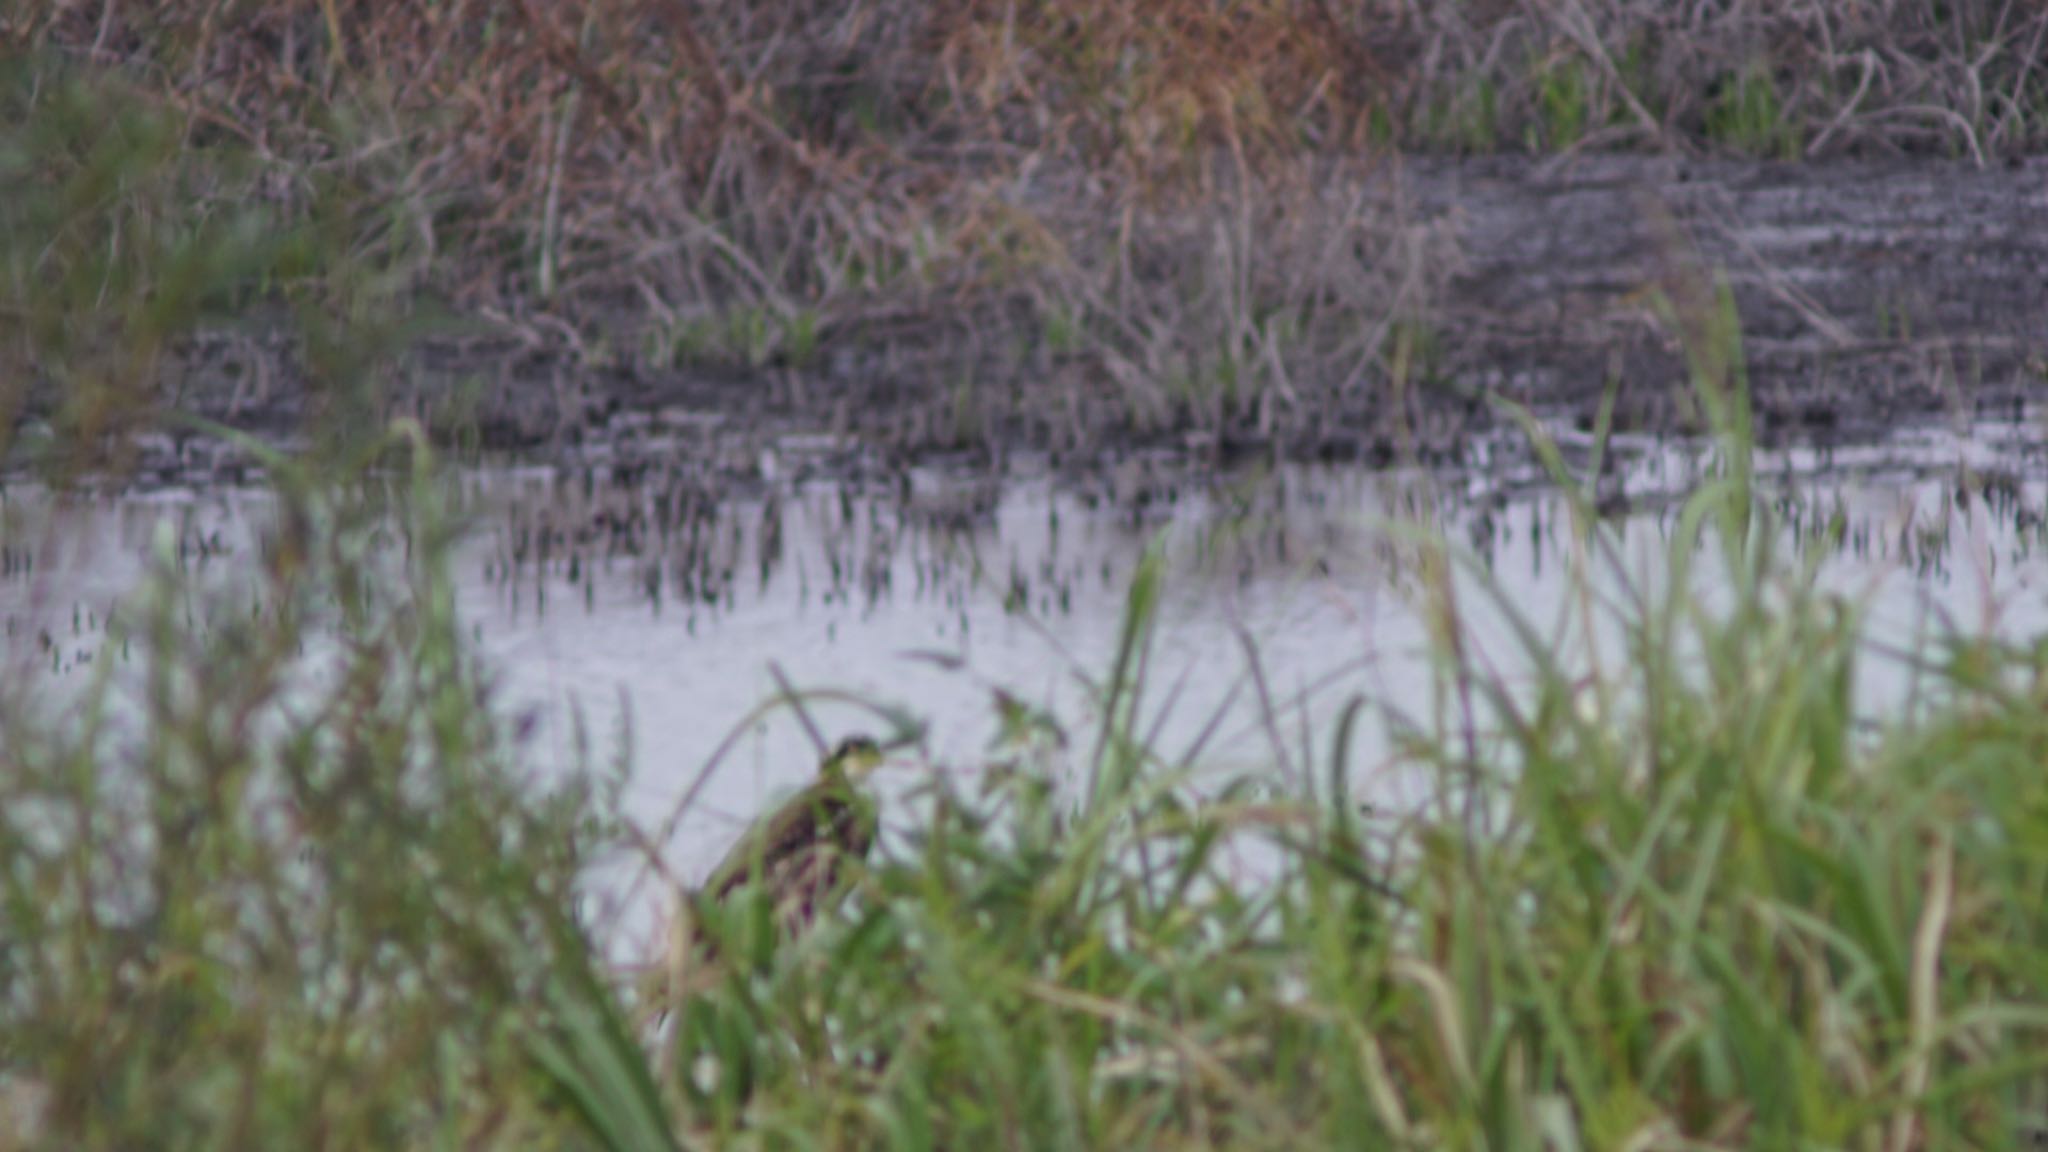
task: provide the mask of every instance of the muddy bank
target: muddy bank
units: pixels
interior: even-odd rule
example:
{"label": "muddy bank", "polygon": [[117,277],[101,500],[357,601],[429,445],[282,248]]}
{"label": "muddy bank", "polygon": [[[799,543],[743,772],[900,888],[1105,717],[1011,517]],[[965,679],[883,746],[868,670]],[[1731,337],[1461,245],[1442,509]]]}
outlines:
{"label": "muddy bank", "polygon": [[1862,435],[1914,416],[1986,414],[2043,390],[2048,375],[2048,156],[1979,171],[1962,164],[1766,165],[1591,156],[1577,161],[1410,163],[1404,184],[1419,213],[1447,213],[1455,222],[1468,263],[1443,307],[1454,379],[1493,386],[1537,406],[1589,416],[1609,375],[1620,378],[1618,423],[1652,432],[1690,424],[1681,352],[1645,289],[1684,277],[1687,246],[1705,266],[1724,271],[1739,315],[1745,361],[1762,430]]}
{"label": "muddy bank", "polygon": [[[1467,436],[1495,420],[1483,398],[1496,393],[1589,428],[1607,381],[1618,381],[1617,426],[1631,431],[1680,432],[1697,429],[1680,329],[1712,311],[1706,269],[1720,269],[1731,291],[1762,436],[1852,440],[1941,414],[1992,416],[2048,390],[2048,156],[1978,169],[1923,162],[1786,165],[1593,156],[1558,159],[1404,160],[1348,179],[1337,188],[1390,224],[1439,237],[1427,297],[1404,305],[1403,338],[1347,379],[1299,379],[1224,403],[1183,399],[1140,405],[1114,359],[1085,348],[1056,348],[1024,299],[929,302],[835,323],[806,363],[648,369],[582,339],[470,320],[440,325],[389,373],[383,408],[420,417],[440,438],[471,447],[569,459],[648,439],[714,475],[754,476],[765,446],[817,433],[857,440],[873,459],[897,463],[946,453],[988,462],[1022,446],[1081,461],[1148,446],[1230,457],[1279,451],[1296,458],[1457,463]],[[290,339],[243,330],[200,338],[165,374],[165,403],[240,427],[285,436],[329,406],[297,374]],[[204,444],[163,439],[146,455],[164,473],[206,466]]]}

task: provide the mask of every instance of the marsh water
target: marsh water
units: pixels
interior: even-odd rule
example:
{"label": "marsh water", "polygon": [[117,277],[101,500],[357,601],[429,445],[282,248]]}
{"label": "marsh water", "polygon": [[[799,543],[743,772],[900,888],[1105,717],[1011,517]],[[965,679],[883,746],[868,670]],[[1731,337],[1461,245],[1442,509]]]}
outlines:
{"label": "marsh water", "polygon": [[[887,727],[874,705],[924,720],[929,763],[970,774],[998,724],[997,690],[1069,722],[1076,762],[1087,756],[1099,686],[1116,662],[1132,572],[1155,541],[1166,562],[1155,638],[1144,661],[1139,723],[1169,755],[1196,749],[1203,772],[1323,770],[1331,725],[1348,699],[1368,702],[1350,770],[1356,788],[1389,807],[1420,804],[1432,785],[1394,752],[1389,725],[1433,726],[1446,708],[1417,542],[1441,534],[1465,558],[1452,585],[1469,657],[1483,673],[1513,683],[1531,667],[1514,615],[1570,666],[1615,658],[1632,595],[1659,595],[1687,503],[1714,466],[1709,443],[1618,441],[1592,489],[1603,509],[1598,546],[1575,528],[1570,502],[1530,456],[1504,439],[1483,469],[1439,473],[1286,466],[1217,475],[1170,457],[1130,459],[1078,476],[1030,459],[1011,460],[1001,476],[931,467],[881,478],[802,479],[806,441],[762,462],[762,482],[749,492],[718,492],[644,459],[472,470],[459,483],[465,532],[455,560],[458,609],[494,676],[497,699],[542,770],[589,762],[629,764],[626,810],[644,828],[658,829],[688,800],[666,849],[679,874],[699,875],[762,804],[806,778],[816,760],[804,720],[775,704],[787,686],[810,696],[804,712],[823,738]],[[1914,429],[1866,446],[1757,452],[1756,467],[1785,556],[1815,565],[1823,583],[1866,610],[1870,637],[1901,650],[1945,628],[2031,640],[2048,628],[2048,501],[2038,427],[2028,420],[1955,429]],[[271,502],[261,489],[195,485],[61,501],[17,483],[5,494],[5,577],[0,587],[8,677],[76,684],[93,667],[156,551],[225,581],[248,569]],[[1912,690],[1908,665],[1877,654],[1858,685],[1874,718]],[[1556,431],[1567,468],[1592,468],[1590,440]],[[1694,595],[1715,597],[1714,560],[1701,548]],[[884,772],[885,792],[917,784],[911,768]]]}

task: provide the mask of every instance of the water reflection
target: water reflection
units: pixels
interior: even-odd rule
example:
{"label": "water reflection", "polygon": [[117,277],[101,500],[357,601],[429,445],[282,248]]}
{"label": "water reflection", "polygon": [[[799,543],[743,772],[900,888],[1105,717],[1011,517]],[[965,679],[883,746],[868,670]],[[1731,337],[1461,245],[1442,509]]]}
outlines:
{"label": "water reflection", "polygon": [[[1420,802],[1428,783],[1399,758],[1388,731],[1404,717],[1428,727],[1444,705],[1431,657],[1418,545],[1436,532],[1471,551],[1475,563],[1454,585],[1474,665],[1512,685],[1529,667],[1509,617],[1529,624],[1568,666],[1620,659],[1622,634],[1605,608],[1660,584],[1687,499],[1711,474],[1707,446],[1621,441],[1599,462],[1588,438],[1558,434],[1566,465],[1596,479],[1608,541],[1590,549],[1566,502],[1526,452],[1480,445],[1481,470],[1445,475],[1300,467],[1214,478],[1169,457],[1138,457],[1076,479],[1023,459],[999,479],[935,468],[807,482],[781,469],[751,492],[727,492],[674,461],[612,459],[574,470],[503,468],[464,475],[460,501],[472,527],[456,562],[460,609],[543,765],[623,753],[634,768],[627,805],[645,827],[658,828],[737,727],[738,737],[667,845],[679,873],[698,875],[761,804],[807,777],[815,758],[798,723],[744,721],[785,682],[898,706],[930,721],[934,759],[969,772],[998,724],[996,693],[1071,720],[1087,719],[1120,637],[1126,581],[1156,537],[1170,557],[1157,643],[1147,655],[1140,725],[1172,756],[1199,747],[1205,769],[1302,772],[1328,754],[1326,726],[1354,693],[1369,700],[1351,770],[1360,789],[1390,809]],[[1875,636],[1903,645],[1945,623],[2030,639],[2043,629],[2047,497],[2032,430],[2001,424],[1958,436],[1919,430],[1869,448],[1759,453],[1756,466],[1789,553],[1817,564],[1824,584],[1865,604]],[[16,486],[0,506],[0,608],[10,677],[65,679],[89,667],[153,547],[219,585],[246,578],[271,506],[260,492],[230,489],[57,499]],[[817,702],[813,716],[829,737],[877,720],[845,700]],[[1904,669],[1874,666],[1862,685],[1874,709],[1908,692]],[[232,596],[190,600],[187,614],[240,609]]]}

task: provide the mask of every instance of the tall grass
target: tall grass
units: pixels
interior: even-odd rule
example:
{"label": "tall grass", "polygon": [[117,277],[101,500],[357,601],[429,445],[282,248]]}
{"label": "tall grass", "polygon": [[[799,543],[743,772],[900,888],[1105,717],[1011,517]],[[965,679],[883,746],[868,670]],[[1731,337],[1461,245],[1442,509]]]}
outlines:
{"label": "tall grass", "polygon": [[275,519],[252,583],[210,592],[182,574],[166,533],[149,583],[114,621],[84,684],[47,683],[26,660],[9,669],[0,749],[1,1067],[38,1085],[48,1148],[449,1146],[522,1123],[524,1065],[507,1054],[564,940],[582,947],[567,917],[586,845],[596,832],[577,784],[542,789],[517,768],[472,658],[463,653],[444,565],[446,542],[430,474],[344,486],[276,460]]}
{"label": "tall grass", "polygon": [[[398,323],[374,263],[336,245],[320,225],[209,205],[192,187],[248,178],[246,150],[188,151],[175,120],[120,87],[54,80],[36,94],[37,114],[0,131],[8,195],[0,206],[0,317],[10,402],[0,433],[12,488],[41,486],[55,513],[45,535],[26,536],[18,495],[0,494],[10,582],[50,582],[34,559],[71,552],[64,507],[131,483],[139,438],[169,434],[229,440],[268,478],[263,521],[246,554],[199,566],[167,523],[153,537],[145,581],[107,619],[95,653],[60,679],[30,639],[40,620],[10,616],[0,695],[0,1122],[0,1145],[74,1149],[517,1146],[542,1120],[517,1037],[539,1017],[538,991],[562,963],[587,964],[571,912],[587,853],[608,842],[586,781],[531,779],[460,629],[447,566],[458,523],[447,506],[448,484],[418,429],[342,419],[373,381],[366,369]],[[298,351],[325,386],[294,454],[183,418],[145,368],[211,314],[281,304],[296,312]],[[48,420],[18,436],[16,418],[32,392],[49,398]]]}
{"label": "tall grass", "polygon": [[[687,1144],[831,1147],[2001,1147],[2038,1137],[2043,1042],[2048,720],[2040,648],[1954,634],[1907,656],[1875,654],[1859,604],[1818,590],[1809,571],[1778,556],[1767,504],[1752,489],[1736,347],[1696,356],[1704,406],[1718,415],[1722,468],[1685,506],[1660,588],[1632,586],[1589,495],[1575,501],[1583,608],[1561,629],[1520,616],[1514,597],[1437,539],[1418,535],[1437,630],[1438,710],[1393,719],[1398,761],[1438,780],[1437,799],[1416,812],[1361,817],[1352,804],[1354,699],[1313,757],[1276,745],[1272,770],[1196,789],[1182,763],[1144,740],[1153,607],[1164,572],[1155,554],[1135,578],[1121,650],[1099,690],[1095,740],[1052,739],[1042,724],[1016,724],[974,787],[937,772],[907,847],[872,860],[845,915],[792,942],[752,934],[753,948],[667,1001],[673,1024],[640,1043],[620,1028],[547,1048],[549,1073],[584,1099],[610,1099],[621,1116],[667,1115],[667,1129],[640,1137],[591,1121],[602,1148]],[[1510,622],[1525,680],[1480,665],[1459,598],[1479,595]],[[1901,659],[1918,685],[1906,709],[1878,716],[1858,688],[1870,661]],[[1623,637],[1623,661],[1589,671],[1555,641]],[[628,1010],[586,983],[590,1013],[623,1020]],[[1248,880],[1238,862],[1251,847],[1265,864]]]}

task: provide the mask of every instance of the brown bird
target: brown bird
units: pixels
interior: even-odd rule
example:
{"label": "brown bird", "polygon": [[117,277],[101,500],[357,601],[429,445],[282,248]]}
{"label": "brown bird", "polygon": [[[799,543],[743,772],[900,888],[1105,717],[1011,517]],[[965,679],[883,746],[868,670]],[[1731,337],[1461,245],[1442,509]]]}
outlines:
{"label": "brown bird", "polygon": [[720,904],[749,884],[758,884],[773,900],[784,930],[794,933],[807,925],[842,894],[840,881],[845,860],[865,858],[877,833],[876,805],[860,785],[885,758],[879,745],[867,736],[853,736],[841,742],[822,762],[817,780],[752,827],[728,853],[699,891],[699,898]]}
{"label": "brown bird", "polygon": [[843,897],[842,876],[847,859],[866,857],[878,827],[875,805],[859,785],[885,757],[874,739],[858,735],[843,741],[823,760],[816,780],[747,831],[688,901],[696,911],[683,910],[674,924],[665,962],[645,973],[638,988],[648,1014],[643,1023],[658,1024],[686,1002],[712,969],[700,969],[699,965],[716,965],[720,949],[697,927],[708,908],[755,884],[774,901],[775,915],[786,935],[795,936]]}

